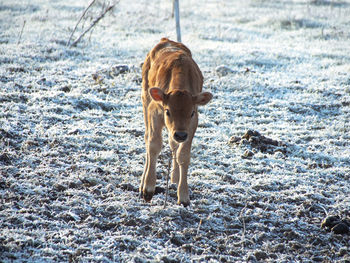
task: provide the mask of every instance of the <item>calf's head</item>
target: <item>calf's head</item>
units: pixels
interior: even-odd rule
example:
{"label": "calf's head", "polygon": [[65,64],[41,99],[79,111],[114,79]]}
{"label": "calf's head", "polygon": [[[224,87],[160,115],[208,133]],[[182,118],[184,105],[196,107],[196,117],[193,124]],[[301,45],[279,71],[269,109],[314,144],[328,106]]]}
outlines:
{"label": "calf's head", "polygon": [[165,124],[168,130],[170,135],[176,142],[181,143],[186,141],[188,137],[190,131],[194,128],[197,123],[197,106],[207,104],[212,98],[212,94],[208,92],[203,92],[196,95],[192,95],[189,91],[176,89],[168,93],[164,93],[161,89],[155,87],[148,90],[153,100],[157,102],[162,104],[164,110],[164,114]]}

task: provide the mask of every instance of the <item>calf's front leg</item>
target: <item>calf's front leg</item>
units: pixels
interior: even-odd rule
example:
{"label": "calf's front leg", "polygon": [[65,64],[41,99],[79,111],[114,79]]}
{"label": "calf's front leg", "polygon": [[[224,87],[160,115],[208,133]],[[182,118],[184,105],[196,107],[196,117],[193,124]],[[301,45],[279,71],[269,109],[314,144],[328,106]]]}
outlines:
{"label": "calf's front leg", "polygon": [[179,179],[177,192],[178,200],[177,204],[183,204],[186,208],[190,203],[189,193],[188,186],[187,177],[188,169],[190,162],[191,140],[188,141],[180,145],[177,151],[176,156],[176,160],[179,167]]}
{"label": "calf's front leg", "polygon": [[147,129],[148,139],[146,142],[146,151],[147,151],[145,168],[141,184],[143,189],[142,190],[142,194],[145,201],[149,202],[152,198],[154,194],[155,190],[156,180],[156,165],[159,154],[161,150],[162,144],[162,136],[161,132],[163,127],[161,117],[155,115],[153,116],[151,115],[149,126]]}

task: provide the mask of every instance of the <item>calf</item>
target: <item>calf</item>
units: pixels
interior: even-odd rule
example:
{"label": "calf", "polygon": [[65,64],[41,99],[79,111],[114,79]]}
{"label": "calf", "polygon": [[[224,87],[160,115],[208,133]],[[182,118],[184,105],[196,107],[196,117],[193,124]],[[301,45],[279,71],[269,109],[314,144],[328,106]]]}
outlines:
{"label": "calf", "polygon": [[162,146],[162,130],[165,125],[169,134],[169,142],[173,155],[173,162],[171,176],[171,182],[178,185],[177,193],[178,199],[178,204],[189,205],[190,202],[188,189],[187,178],[188,167],[190,162],[190,153],[192,140],[198,125],[198,114],[197,109],[198,105],[206,105],[212,98],[212,94],[208,92],[202,92],[203,78],[202,74],[199,68],[192,58],[191,51],[183,44],[164,38],[148,53],[142,68],[142,98],[145,126],[146,160],[140,186],[140,192],[145,201],[149,202],[152,198],[155,191],[156,177],[156,162]]}

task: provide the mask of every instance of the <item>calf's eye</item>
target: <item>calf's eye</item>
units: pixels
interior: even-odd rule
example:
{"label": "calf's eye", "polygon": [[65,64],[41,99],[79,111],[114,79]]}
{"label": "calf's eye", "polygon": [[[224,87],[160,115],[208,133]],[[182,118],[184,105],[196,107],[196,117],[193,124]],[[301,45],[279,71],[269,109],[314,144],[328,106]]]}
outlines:
{"label": "calf's eye", "polygon": [[193,111],[191,115],[191,117],[193,117],[195,113],[195,111]]}
{"label": "calf's eye", "polygon": [[165,112],[168,117],[170,116],[170,112],[167,108],[165,111]]}

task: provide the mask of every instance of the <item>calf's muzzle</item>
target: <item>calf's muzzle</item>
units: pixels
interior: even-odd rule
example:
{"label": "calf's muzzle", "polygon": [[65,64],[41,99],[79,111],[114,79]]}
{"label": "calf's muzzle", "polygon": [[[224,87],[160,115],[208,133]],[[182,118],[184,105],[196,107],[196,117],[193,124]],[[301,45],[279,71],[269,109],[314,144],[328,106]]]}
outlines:
{"label": "calf's muzzle", "polygon": [[185,132],[178,131],[174,133],[173,137],[176,141],[180,143],[186,141],[186,140],[188,136],[189,135]]}

